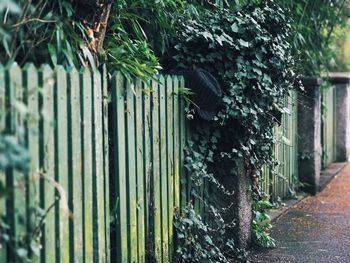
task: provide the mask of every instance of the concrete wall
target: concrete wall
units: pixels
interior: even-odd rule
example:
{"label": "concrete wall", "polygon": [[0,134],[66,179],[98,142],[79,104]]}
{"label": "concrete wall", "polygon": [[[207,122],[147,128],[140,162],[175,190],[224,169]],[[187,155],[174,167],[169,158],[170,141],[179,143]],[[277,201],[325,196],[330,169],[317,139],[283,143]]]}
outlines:
{"label": "concrete wall", "polygon": [[299,165],[298,169],[300,182],[304,185],[303,190],[313,194],[317,192],[319,188],[321,165],[321,93],[320,88],[322,81],[317,78],[305,77],[301,79],[304,86],[305,90],[299,94],[298,113],[298,134],[299,152],[298,161]]}

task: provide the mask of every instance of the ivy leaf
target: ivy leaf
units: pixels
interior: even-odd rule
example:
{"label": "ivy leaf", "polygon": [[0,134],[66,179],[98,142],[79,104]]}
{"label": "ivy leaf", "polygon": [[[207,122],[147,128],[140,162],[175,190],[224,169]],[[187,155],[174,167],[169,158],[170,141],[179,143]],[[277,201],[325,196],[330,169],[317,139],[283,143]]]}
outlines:
{"label": "ivy leaf", "polygon": [[238,39],[239,44],[244,47],[249,47],[249,42],[246,41],[242,39]]}
{"label": "ivy leaf", "polygon": [[18,248],[16,251],[16,253],[18,256],[19,257],[23,259],[27,258],[28,254],[28,253],[27,249],[22,248]]}
{"label": "ivy leaf", "polygon": [[232,32],[236,33],[240,30],[239,29],[236,23],[235,23],[231,25],[231,28]]}

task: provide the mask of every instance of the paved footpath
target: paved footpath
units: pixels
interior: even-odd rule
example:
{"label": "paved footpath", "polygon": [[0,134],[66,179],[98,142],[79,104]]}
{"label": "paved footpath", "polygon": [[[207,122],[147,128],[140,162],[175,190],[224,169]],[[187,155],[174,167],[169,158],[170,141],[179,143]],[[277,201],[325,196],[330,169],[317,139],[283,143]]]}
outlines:
{"label": "paved footpath", "polygon": [[272,235],[278,241],[278,248],[252,252],[250,262],[276,262],[287,263],[291,262],[302,263],[334,263],[332,262],[350,263],[350,164],[347,164],[322,191],[315,196],[309,196],[304,199],[292,207],[276,220]]}

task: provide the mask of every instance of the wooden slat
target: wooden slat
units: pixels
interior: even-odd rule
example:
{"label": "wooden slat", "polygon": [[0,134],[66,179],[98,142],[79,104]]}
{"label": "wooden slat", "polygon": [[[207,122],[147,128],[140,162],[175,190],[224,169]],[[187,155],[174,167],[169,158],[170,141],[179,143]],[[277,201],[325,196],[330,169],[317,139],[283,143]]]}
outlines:
{"label": "wooden slat", "polygon": [[79,76],[76,70],[69,71],[68,101],[69,127],[70,128],[68,142],[69,140],[69,168],[69,178],[70,205],[73,215],[73,220],[70,220],[70,228],[71,248],[73,254],[70,258],[74,258],[74,262],[83,262],[83,210],[82,187],[83,183],[81,162],[82,164],[81,137],[82,137],[81,130],[80,95],[79,84]]}
{"label": "wooden slat", "polygon": [[93,176],[92,171],[92,164],[93,160],[92,155],[92,99],[91,100],[92,89],[91,85],[92,81],[92,77],[90,71],[85,70],[80,73],[81,85],[80,89],[81,91],[81,97],[80,95],[81,104],[82,124],[81,122],[82,132],[82,143],[81,147],[82,155],[83,180],[82,184],[84,201],[83,206],[84,213],[83,214],[83,233],[84,239],[83,243],[84,247],[84,256],[85,262],[93,262],[93,227],[94,229],[93,220],[93,191],[92,180]]}
{"label": "wooden slat", "polygon": [[128,262],[128,226],[127,218],[128,210],[126,196],[127,196],[126,179],[126,170],[125,147],[125,135],[124,137],[125,125],[124,100],[124,82],[125,80],[119,72],[112,81],[112,98],[113,128],[116,134],[113,144],[115,148],[114,152],[115,156],[114,159],[116,162],[114,166],[116,173],[115,187],[116,189],[116,200],[113,201],[117,207],[117,217],[116,234],[117,238],[116,242],[117,248],[117,262]]}
{"label": "wooden slat", "polygon": [[296,183],[295,178],[296,180],[295,169],[295,161],[296,155],[295,157],[296,142],[295,137],[296,139],[295,132],[296,134],[295,125],[296,122],[295,109],[296,111],[295,104],[296,103],[294,91],[291,91],[291,97],[290,101],[291,105],[291,122],[290,124],[291,130],[290,134],[291,138],[291,143],[290,162],[290,181],[294,188],[293,187],[293,191],[296,191]]}
{"label": "wooden slat", "polygon": [[[25,177],[23,173],[16,170],[7,171],[8,180],[7,187],[12,190],[9,195],[8,203],[12,210],[8,211],[8,216],[13,217],[13,234],[17,239],[26,234],[26,223],[21,219],[26,216],[26,188]],[[24,128],[24,113],[21,109],[24,102],[23,99],[23,87],[22,70],[15,62],[9,70],[8,94],[10,101],[10,108],[8,128],[10,129],[11,134],[15,135],[19,141],[20,134],[18,134],[19,130]],[[13,213],[13,215],[9,214]]]}
{"label": "wooden slat", "polygon": [[[56,162],[57,172],[54,179],[60,184],[67,200],[71,199],[68,193],[69,186],[68,173],[68,125],[67,118],[68,120],[67,105],[67,76],[63,67],[59,66],[55,68],[57,77],[56,78],[56,105],[57,109],[56,114]],[[60,196],[59,224],[59,246],[60,262],[68,262],[70,257],[70,248],[69,244],[70,240],[69,231],[69,211],[66,211],[64,201],[63,196]]]}
{"label": "wooden slat", "polygon": [[[288,175],[289,177],[288,169],[288,165],[289,165],[288,161],[289,161],[288,157],[289,145],[286,144],[286,142],[283,142],[283,178],[284,176],[283,183],[283,194],[282,198],[286,197],[288,193]],[[288,117],[289,119],[288,113],[285,113],[284,116],[284,122],[283,133],[285,138],[289,139],[288,128],[289,130],[288,121]],[[288,98],[289,97],[285,96],[284,101],[284,107],[288,108]]]}
{"label": "wooden slat", "polygon": [[180,157],[181,159],[180,150],[180,131],[179,127],[180,123],[179,97],[179,82],[177,77],[173,75],[173,89],[174,93],[173,100],[173,109],[174,114],[173,119],[173,126],[174,134],[173,138],[174,154],[174,190],[173,189],[174,197],[174,207],[180,209],[181,184],[180,179],[181,181],[181,162]]}
{"label": "wooden slat", "polygon": [[295,172],[296,176],[298,179],[299,181],[298,166],[298,154],[299,148],[298,131],[297,129],[298,125],[298,102],[297,104],[298,98],[298,94],[295,90],[294,95],[295,93],[295,122],[294,126],[295,142],[295,149],[294,153],[295,163]]}
{"label": "wooden slat", "polygon": [[94,248],[94,257],[99,261],[104,262],[106,253],[105,240],[105,231],[104,220],[105,216],[104,211],[104,180],[103,157],[103,148],[102,109],[102,99],[101,78],[101,73],[97,71],[93,73],[94,82],[92,89],[93,93],[92,97],[93,103],[93,145],[95,164],[93,177],[94,197],[94,241],[95,239]]}
{"label": "wooden slat", "polygon": [[[14,117],[13,116],[12,103],[13,105],[14,90],[11,85],[11,82],[8,70],[6,70],[5,75],[5,95],[6,101],[5,99],[6,117],[5,123],[7,133],[13,132],[14,128],[13,121]],[[14,196],[13,192],[11,192],[6,195],[6,212],[5,217],[6,215],[6,221],[9,227],[9,234],[14,237],[16,233],[15,226],[15,210],[14,212],[15,207]],[[8,189],[13,189],[14,185],[13,171],[7,170],[5,172],[5,187]],[[7,245],[7,258],[10,262],[11,260],[15,262],[15,255],[11,249]]]}
{"label": "wooden slat", "polygon": [[166,101],[165,80],[163,76],[159,76],[159,81],[158,91],[159,97],[159,118],[160,140],[160,150],[159,154],[160,166],[160,184],[161,192],[160,197],[161,213],[162,251],[162,262],[168,262],[169,255],[168,246],[168,228],[169,230],[168,221],[168,194],[167,192],[168,188],[167,165],[167,152],[166,154],[167,146],[166,107]]}
{"label": "wooden slat", "polygon": [[291,129],[292,110],[291,105],[290,96],[288,93],[286,100],[286,106],[289,110],[290,112],[291,113],[287,115],[287,125],[285,130],[286,130],[287,137],[290,143],[287,145],[286,158],[285,160],[286,164],[286,187],[285,194],[286,196],[289,195],[289,191],[291,188],[291,153],[292,147],[291,142],[292,144]]}
{"label": "wooden slat", "polygon": [[[29,151],[30,161],[30,165],[27,177],[27,194],[26,198],[27,204],[27,233],[33,233],[39,219],[34,213],[33,208],[40,206],[40,179],[39,148],[39,105],[38,72],[32,63],[24,68],[24,78],[26,98],[25,98],[28,111],[28,115],[26,119],[26,144]],[[33,262],[39,262],[40,258],[40,255],[34,255],[30,252]]]}
{"label": "wooden slat", "polygon": [[127,181],[128,193],[127,191],[128,199],[128,217],[129,225],[128,234],[130,238],[129,241],[129,247],[133,249],[129,249],[129,262],[133,262],[137,261],[137,246],[138,248],[137,239],[137,214],[136,177],[136,170],[135,147],[135,124],[134,101],[134,95],[133,91],[134,87],[134,83],[128,81],[126,88],[126,108],[125,113],[126,123],[125,138],[127,145],[126,151],[127,159]]}
{"label": "wooden slat", "polygon": [[278,186],[278,195],[279,197],[283,197],[283,186],[284,182],[283,178],[284,172],[284,148],[285,144],[284,144],[282,136],[283,136],[283,127],[285,124],[285,116],[283,116],[282,120],[282,124],[280,128],[280,135],[279,154],[279,159],[280,163],[279,167]]}
{"label": "wooden slat", "polygon": [[[187,137],[186,128],[186,122],[184,109],[184,103],[183,98],[179,97],[178,99],[179,107],[179,116],[180,138],[180,145],[179,143],[180,151],[180,163],[181,169],[180,167],[181,187],[181,206],[183,207],[187,205],[190,200],[190,195],[191,183],[189,179],[190,179],[187,173],[183,164],[184,164],[184,150],[186,142],[186,135]],[[179,84],[179,88],[184,88],[184,84],[182,76],[178,78]]]}
{"label": "wooden slat", "polygon": [[324,168],[325,164],[325,120],[325,91],[323,90],[321,90],[321,168]]}
{"label": "wooden slat", "polygon": [[135,116],[136,148],[135,147],[136,155],[136,172],[137,206],[137,234],[138,246],[137,250],[138,254],[138,262],[145,262],[145,223],[145,212],[147,208],[145,206],[145,199],[144,166],[144,145],[143,136],[145,132],[143,122],[143,116],[142,87],[143,89],[141,80],[136,80],[136,84],[135,88],[136,94],[136,99],[134,107]]}
{"label": "wooden slat", "polygon": [[109,138],[108,134],[109,130],[108,123],[109,118],[108,117],[108,105],[109,101],[108,94],[108,85],[107,70],[104,66],[102,74],[102,95],[103,113],[102,111],[103,117],[103,156],[104,178],[104,213],[105,237],[104,235],[106,252],[105,258],[107,262],[110,258],[110,200],[110,193],[109,188],[110,184],[109,179]]}
{"label": "wooden slat", "polygon": [[[167,149],[167,171],[168,185],[167,189],[168,199],[168,203],[167,207],[168,211],[168,237],[169,251],[169,255],[173,255],[174,251],[173,242],[173,228],[174,206],[174,147],[173,142],[174,134],[173,117],[174,119],[173,108],[173,81],[171,76],[167,76],[166,81],[166,99],[165,104],[166,102],[167,116],[166,115],[167,123],[167,143],[166,141]],[[172,259],[170,256],[169,260],[171,263]]]}
{"label": "wooden slat", "polygon": [[334,87],[329,88],[322,91],[322,108],[321,131],[321,140],[322,150],[322,168],[324,168],[335,160],[335,134],[334,129],[336,123],[336,119],[334,115],[335,110],[334,93]]}
{"label": "wooden slat", "polygon": [[6,90],[5,85],[5,70],[1,64],[0,65],[0,129],[2,132],[5,128],[6,124],[6,113],[5,108],[6,110],[5,103],[6,105],[5,94]]}
{"label": "wooden slat", "polygon": [[296,148],[296,132],[295,125],[297,121],[296,114],[295,115],[296,108],[295,106],[297,102],[296,103],[295,93],[293,90],[291,93],[291,98],[292,108],[291,106],[292,112],[291,131],[292,146],[291,149],[291,181],[294,187],[293,190],[297,190],[296,185],[297,185],[295,180],[297,179],[296,175],[295,171],[296,173],[295,167],[296,169],[295,162],[296,154],[295,156]]}
{"label": "wooden slat", "polygon": [[50,185],[49,179],[53,181],[55,178],[55,135],[54,128],[55,124],[54,119],[54,74],[49,66],[46,65],[40,68],[40,87],[42,91],[41,102],[40,138],[40,161],[41,171],[46,179],[41,179],[40,185],[41,199],[41,207],[46,211],[48,211],[46,217],[42,240],[43,246],[41,259],[45,262],[55,261],[60,256],[56,254],[56,244],[59,245],[59,235],[56,228],[55,215],[57,209],[55,209],[55,190],[51,183]]}
{"label": "wooden slat", "polygon": [[[276,173],[278,173],[278,165],[274,165],[273,168],[273,172],[271,173],[272,185],[272,200],[274,201],[276,200],[277,184],[277,178]],[[273,155],[275,160],[278,161],[278,139],[277,135],[278,129],[277,127],[274,127],[274,131],[273,131],[277,141],[273,147]]]}
{"label": "wooden slat", "polygon": [[151,186],[153,190],[152,192],[151,201],[153,205],[153,221],[154,253],[157,260],[160,261],[162,260],[162,242],[161,233],[162,235],[161,226],[161,196],[160,173],[160,149],[159,110],[159,98],[158,85],[156,81],[152,81],[152,110],[152,160],[152,179]]}
{"label": "wooden slat", "polygon": [[[6,125],[5,103],[5,73],[4,69],[0,63],[0,132],[1,132],[5,129]],[[0,197],[0,212],[1,216],[5,216],[6,214],[6,200],[4,196]],[[7,251],[6,246],[2,246],[0,249],[0,262],[7,262]],[[0,171],[0,184],[5,187],[6,181],[6,176],[4,172]]]}
{"label": "wooden slat", "polygon": [[150,224],[151,215],[150,217],[151,201],[151,178],[152,166],[151,159],[152,161],[151,148],[151,117],[152,119],[151,112],[151,86],[149,82],[147,83],[143,83],[142,101],[143,101],[142,107],[143,109],[143,148],[144,170],[143,172],[144,176],[144,185],[145,193],[144,191],[145,209],[145,242],[146,250],[151,251],[152,241],[152,229],[150,228],[151,222]]}

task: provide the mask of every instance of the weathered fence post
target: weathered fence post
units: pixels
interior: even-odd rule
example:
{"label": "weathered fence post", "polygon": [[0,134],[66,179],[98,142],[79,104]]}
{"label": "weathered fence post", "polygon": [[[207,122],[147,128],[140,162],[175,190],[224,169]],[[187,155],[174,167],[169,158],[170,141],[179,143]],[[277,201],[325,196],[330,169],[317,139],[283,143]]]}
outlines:
{"label": "weathered fence post", "polygon": [[335,129],[336,133],[336,161],[343,162],[349,161],[350,147],[350,73],[330,73],[330,82],[335,86],[336,106],[336,110],[335,114],[336,118],[336,125]]}
{"label": "weathered fence post", "polygon": [[318,191],[319,187],[321,164],[321,94],[320,87],[322,83],[322,79],[311,77],[304,77],[300,79],[305,88],[304,92],[300,94],[299,98],[298,115],[298,131],[299,137],[298,141],[300,146],[298,159],[299,165],[298,169],[299,171],[299,179],[304,185],[305,190],[313,194],[314,194]]}
{"label": "weathered fence post", "polygon": [[[224,222],[228,224],[231,222],[235,223],[233,227],[229,229],[227,235],[234,240],[236,246],[243,249],[248,247],[251,242],[251,234],[252,212],[251,208],[252,202],[251,191],[252,181],[250,176],[248,175],[245,163],[243,159],[237,159],[234,166],[232,169],[230,174],[222,173],[218,178],[220,183],[225,186],[226,193],[220,189],[211,189],[212,193],[212,197],[221,207],[225,207],[225,211],[223,215]],[[231,165],[229,164],[221,164],[224,165]]]}
{"label": "weathered fence post", "polygon": [[234,203],[235,221],[236,225],[234,229],[236,233],[235,241],[237,245],[241,248],[246,248],[250,245],[251,241],[251,230],[252,218],[253,218],[251,206],[252,206],[252,194],[251,190],[252,182],[251,176],[247,174],[247,171],[243,160],[237,160],[237,171],[235,176],[233,180],[234,186],[233,185],[234,191]]}

